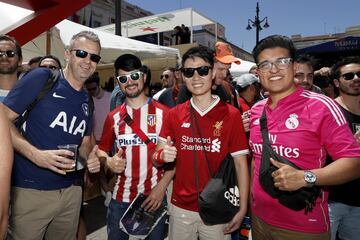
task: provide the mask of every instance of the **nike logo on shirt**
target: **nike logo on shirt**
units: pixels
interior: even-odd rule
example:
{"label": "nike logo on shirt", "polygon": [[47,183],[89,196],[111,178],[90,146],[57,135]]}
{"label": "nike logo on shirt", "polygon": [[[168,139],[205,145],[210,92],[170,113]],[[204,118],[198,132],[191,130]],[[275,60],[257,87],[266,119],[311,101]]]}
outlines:
{"label": "nike logo on shirt", "polygon": [[67,99],[66,98],[66,97],[59,95],[55,92],[53,94],[54,99],[55,98]]}

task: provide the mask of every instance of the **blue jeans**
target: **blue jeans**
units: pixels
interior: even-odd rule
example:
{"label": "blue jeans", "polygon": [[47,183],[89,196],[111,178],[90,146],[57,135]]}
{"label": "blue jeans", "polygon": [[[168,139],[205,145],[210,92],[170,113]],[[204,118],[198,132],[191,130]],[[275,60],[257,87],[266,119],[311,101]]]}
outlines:
{"label": "blue jeans", "polygon": [[[129,239],[129,235],[122,231],[120,228],[119,224],[120,220],[127,209],[129,207],[130,203],[125,203],[123,202],[121,203],[113,199],[112,198],[108,208],[107,217],[107,226],[108,240],[127,240]],[[165,238],[165,226],[166,214],[160,221],[150,234],[146,239],[149,240],[161,240]],[[164,201],[166,201],[166,197],[165,196]]]}
{"label": "blue jeans", "polygon": [[341,240],[355,240],[360,238],[360,207],[351,206],[339,202],[329,201],[329,211],[331,226],[331,240],[335,240],[337,232]]}

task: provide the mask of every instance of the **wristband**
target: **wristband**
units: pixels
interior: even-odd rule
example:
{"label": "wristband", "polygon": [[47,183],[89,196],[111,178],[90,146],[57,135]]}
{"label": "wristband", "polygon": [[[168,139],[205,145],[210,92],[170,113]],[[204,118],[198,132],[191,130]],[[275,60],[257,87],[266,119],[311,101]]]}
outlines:
{"label": "wristband", "polygon": [[161,158],[161,153],[162,153],[164,149],[159,149],[161,150],[157,151],[155,156],[154,159],[156,163],[156,165],[160,166],[164,164],[166,162],[162,159]]}

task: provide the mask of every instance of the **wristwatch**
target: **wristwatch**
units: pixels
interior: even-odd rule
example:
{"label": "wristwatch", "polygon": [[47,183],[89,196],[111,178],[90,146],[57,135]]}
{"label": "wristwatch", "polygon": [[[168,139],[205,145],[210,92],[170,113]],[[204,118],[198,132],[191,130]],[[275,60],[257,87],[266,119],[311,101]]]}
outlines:
{"label": "wristwatch", "polygon": [[315,184],[316,180],[316,176],[313,172],[309,171],[305,171],[304,174],[304,179],[307,185],[307,187],[313,187]]}

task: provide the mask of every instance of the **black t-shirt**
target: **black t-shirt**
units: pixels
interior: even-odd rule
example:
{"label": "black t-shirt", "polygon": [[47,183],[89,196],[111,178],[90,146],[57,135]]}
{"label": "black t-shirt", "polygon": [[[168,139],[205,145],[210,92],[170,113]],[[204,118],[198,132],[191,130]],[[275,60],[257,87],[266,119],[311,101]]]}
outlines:
{"label": "black t-shirt", "polygon": [[[335,186],[331,186],[329,189],[329,200],[343,203],[348,205],[360,207],[360,178],[359,178],[350,182],[340,185]],[[360,129],[360,115],[356,115],[348,111],[342,107],[340,106],[343,111],[345,117],[348,122],[349,126],[352,130],[353,134]],[[328,156],[329,160],[331,161],[330,157]]]}

